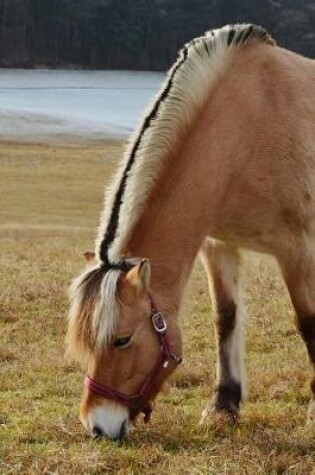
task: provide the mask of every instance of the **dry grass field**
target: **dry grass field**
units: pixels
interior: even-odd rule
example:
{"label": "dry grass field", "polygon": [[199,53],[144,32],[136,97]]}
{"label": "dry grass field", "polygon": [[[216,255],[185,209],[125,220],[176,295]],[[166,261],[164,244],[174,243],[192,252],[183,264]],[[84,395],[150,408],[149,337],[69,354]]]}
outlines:
{"label": "dry grass field", "polygon": [[292,307],[277,268],[271,259],[252,254],[244,258],[244,280],[248,313],[247,359],[248,377],[248,400],[242,407],[240,424],[232,428],[221,420],[210,420],[206,428],[198,425],[200,414],[212,392],[214,381],[215,356],[212,317],[204,272],[198,262],[190,281],[181,317],[184,334],[184,362],[172,379],[170,392],[160,396],[150,425],[146,426],[140,421],[127,440],[120,444],[104,440],[92,441],[82,428],[77,416],[82,386],[83,372],[64,361],[64,341],[67,307],[66,286],[83,264],[82,253],[93,246],[94,232],[102,205],[103,188],[121,151],[121,144],[107,141],[102,143],[40,145],[0,143],[0,274],[0,474],[7,474],[221,474],[291,474],[306,475],[315,473],[315,430],[304,427],[309,395],[308,389],[310,370],[305,349],[294,328]]}

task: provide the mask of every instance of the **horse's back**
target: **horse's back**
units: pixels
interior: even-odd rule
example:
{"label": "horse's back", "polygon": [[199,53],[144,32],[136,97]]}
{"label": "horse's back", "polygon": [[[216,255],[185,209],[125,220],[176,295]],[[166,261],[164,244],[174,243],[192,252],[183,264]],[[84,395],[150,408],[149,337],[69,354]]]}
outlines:
{"label": "horse's back", "polygon": [[[230,96],[229,104],[234,103],[239,114],[250,119],[254,134],[256,125],[263,129],[267,124],[269,130],[272,126],[276,130],[291,130],[298,140],[299,134],[303,135],[308,132],[306,126],[314,130],[315,126],[315,61],[279,47],[275,47],[260,43],[246,45],[237,53],[226,76],[226,94]],[[268,118],[268,123],[264,122]]]}
{"label": "horse's back", "polygon": [[[208,114],[215,113],[216,119],[211,122],[210,140],[219,144],[212,155],[213,160],[219,165],[221,175],[217,188],[218,202],[222,208],[219,220],[217,237],[232,240],[241,246],[274,253],[278,245],[284,246],[287,238],[313,233],[312,224],[315,219],[315,61],[308,59],[284,49],[263,44],[252,44],[244,47],[236,54],[222,82],[209,101]],[[217,139],[224,135],[224,140]]]}

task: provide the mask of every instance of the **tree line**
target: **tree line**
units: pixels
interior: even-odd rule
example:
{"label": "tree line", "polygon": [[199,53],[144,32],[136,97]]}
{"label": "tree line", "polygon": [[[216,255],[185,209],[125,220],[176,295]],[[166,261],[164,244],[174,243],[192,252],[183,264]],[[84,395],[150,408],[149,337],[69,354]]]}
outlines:
{"label": "tree line", "polygon": [[97,69],[137,69],[164,70],[174,61],[177,51],[185,42],[209,29],[218,27],[227,23],[248,22],[262,25],[271,33],[280,45],[296,51],[310,57],[315,57],[315,0],[0,0],[0,67],[79,67]]}

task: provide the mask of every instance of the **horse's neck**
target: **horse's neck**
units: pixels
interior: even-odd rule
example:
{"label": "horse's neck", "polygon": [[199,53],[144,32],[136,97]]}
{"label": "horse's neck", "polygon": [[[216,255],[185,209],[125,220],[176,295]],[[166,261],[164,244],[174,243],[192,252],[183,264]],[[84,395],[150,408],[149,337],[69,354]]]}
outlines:
{"label": "horse's neck", "polygon": [[134,230],[127,246],[127,251],[130,256],[143,257],[150,259],[152,270],[151,284],[153,292],[157,295],[165,309],[176,311],[178,307],[195,258],[201,245],[204,235],[203,225],[200,210],[196,205],[198,201],[198,188],[194,182],[192,162],[186,153],[172,157],[168,162],[168,169],[164,170],[149,199],[146,209]]}

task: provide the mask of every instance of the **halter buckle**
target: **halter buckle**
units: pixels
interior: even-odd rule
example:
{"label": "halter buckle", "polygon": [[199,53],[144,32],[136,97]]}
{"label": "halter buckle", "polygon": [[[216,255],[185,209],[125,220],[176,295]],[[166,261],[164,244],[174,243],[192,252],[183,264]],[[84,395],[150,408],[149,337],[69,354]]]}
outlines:
{"label": "halter buckle", "polygon": [[164,317],[162,313],[158,311],[157,311],[152,314],[152,318],[151,316],[153,326],[156,332],[161,334],[165,333],[167,329],[167,325]]}

